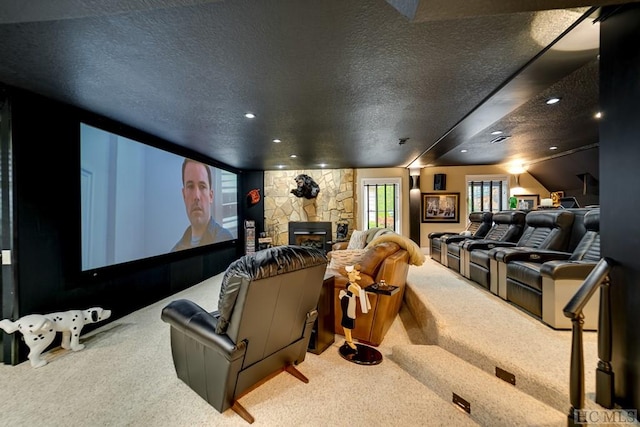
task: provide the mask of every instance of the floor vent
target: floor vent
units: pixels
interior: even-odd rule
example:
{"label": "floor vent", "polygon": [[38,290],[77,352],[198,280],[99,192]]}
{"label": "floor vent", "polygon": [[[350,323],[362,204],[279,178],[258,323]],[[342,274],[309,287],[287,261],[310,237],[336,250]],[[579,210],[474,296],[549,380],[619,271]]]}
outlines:
{"label": "floor vent", "polygon": [[463,410],[467,413],[470,414],[471,410],[470,405],[470,403],[455,393],[453,393],[452,400],[453,403],[458,407]]}
{"label": "floor vent", "polygon": [[515,375],[498,367],[496,367],[496,376],[506,382],[515,386],[516,384]]}

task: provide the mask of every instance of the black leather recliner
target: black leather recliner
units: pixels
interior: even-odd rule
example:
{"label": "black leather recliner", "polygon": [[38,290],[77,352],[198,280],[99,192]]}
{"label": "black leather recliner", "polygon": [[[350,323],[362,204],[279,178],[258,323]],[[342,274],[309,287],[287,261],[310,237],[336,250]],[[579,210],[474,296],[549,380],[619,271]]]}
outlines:
{"label": "black leather recliner", "polygon": [[494,225],[493,213],[489,212],[483,212],[483,217],[482,217],[485,228],[484,233],[477,233],[471,236],[465,235],[445,235],[440,238],[442,250],[442,264],[460,273],[460,246],[462,242],[468,239],[478,240],[486,238],[487,234],[491,232]]}
{"label": "black leather recliner", "polygon": [[476,245],[469,255],[469,270],[471,280],[490,290],[494,293],[499,294],[497,287],[497,278],[493,277],[495,288],[490,281],[490,260],[496,256],[496,252],[502,247],[523,247],[549,249],[563,251],[567,248],[574,219],[574,214],[566,210],[530,211],[525,218],[526,226],[520,238],[516,243],[510,242],[498,242]]}
{"label": "black leather recliner", "polygon": [[450,256],[451,265],[459,265],[459,272],[465,277],[470,278],[469,271],[469,252],[475,249],[476,244],[481,245],[489,245],[498,242],[516,242],[522,234],[525,224],[525,213],[522,211],[502,211],[492,214],[493,226],[483,238],[479,239],[466,239],[451,245]]}
{"label": "black leather recliner", "polygon": [[[600,209],[595,209],[586,213],[584,217],[585,232],[572,253],[547,250],[534,250],[510,253],[505,257],[506,271],[507,299],[556,329],[571,329],[571,320],[563,315],[563,308],[568,302],[600,259],[600,244],[599,227]],[[597,330],[599,295],[595,294],[583,310],[584,318],[584,329]]]}
{"label": "black leather recliner", "polygon": [[430,254],[431,258],[446,265],[446,251],[441,250],[442,244],[447,238],[455,236],[463,239],[466,237],[473,237],[480,238],[484,237],[491,228],[493,223],[492,218],[493,214],[490,212],[472,212],[469,216],[469,222],[466,228],[463,232],[455,232],[449,231],[429,233],[428,237],[430,244]]}
{"label": "black leather recliner", "polygon": [[313,325],[318,314],[316,309],[328,260],[322,251],[311,247],[279,246],[242,257],[228,267],[223,277],[217,311],[209,313],[192,301],[184,300],[173,301],[162,310],[161,319],[170,324],[171,349],[177,376],[219,412],[231,408],[251,424],[254,419],[237,401],[240,396],[278,371],[284,370],[307,383],[307,378],[293,366],[304,361]]}
{"label": "black leather recliner", "polygon": [[[506,261],[512,252],[532,251],[539,249],[536,247],[529,247],[521,246],[519,247],[500,247],[490,251],[490,289],[504,299],[507,299],[506,272]],[[572,208],[566,210],[574,214],[574,218],[567,245],[565,251],[570,253],[575,249],[586,231],[584,221],[585,214],[594,208]]]}

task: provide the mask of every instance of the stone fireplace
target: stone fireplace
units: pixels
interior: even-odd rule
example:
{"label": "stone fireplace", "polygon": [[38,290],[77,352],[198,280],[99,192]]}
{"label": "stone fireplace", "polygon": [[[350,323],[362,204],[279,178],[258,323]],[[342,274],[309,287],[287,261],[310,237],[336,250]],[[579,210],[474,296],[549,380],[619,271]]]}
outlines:
{"label": "stone fireplace", "polygon": [[[274,245],[289,244],[288,223],[301,221],[314,222],[323,221],[332,223],[332,235],[329,240],[335,239],[336,223],[341,222],[347,222],[349,230],[356,230],[354,186],[355,173],[354,169],[319,169],[315,170],[287,170],[265,171],[264,190],[264,214],[265,222],[263,231],[272,239]],[[290,192],[292,187],[296,185],[295,177],[300,174],[306,174],[312,177],[320,186],[320,192],[316,198],[310,200],[293,196]]]}
{"label": "stone fireplace", "polygon": [[311,246],[326,252],[330,250],[330,246],[332,238],[332,222],[327,222],[315,221],[311,222],[295,221],[288,222],[289,245],[307,246]]}

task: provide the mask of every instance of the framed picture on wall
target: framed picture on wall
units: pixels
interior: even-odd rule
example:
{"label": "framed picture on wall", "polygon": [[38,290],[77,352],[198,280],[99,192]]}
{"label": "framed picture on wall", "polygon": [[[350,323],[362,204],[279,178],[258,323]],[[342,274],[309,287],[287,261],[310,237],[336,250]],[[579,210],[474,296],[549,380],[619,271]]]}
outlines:
{"label": "framed picture on wall", "polygon": [[556,191],[550,193],[550,197],[552,200],[553,205],[557,207],[558,206],[560,205],[560,200],[563,196],[564,198],[564,191]]}
{"label": "framed picture on wall", "polygon": [[[518,209],[532,210],[535,209],[539,205],[540,201],[539,195],[533,194],[529,194],[525,195],[514,195],[518,200]],[[526,204],[526,208],[522,207],[520,207],[520,203],[521,201],[525,203]]]}
{"label": "framed picture on wall", "polygon": [[427,223],[460,223],[460,193],[422,193],[422,222]]}

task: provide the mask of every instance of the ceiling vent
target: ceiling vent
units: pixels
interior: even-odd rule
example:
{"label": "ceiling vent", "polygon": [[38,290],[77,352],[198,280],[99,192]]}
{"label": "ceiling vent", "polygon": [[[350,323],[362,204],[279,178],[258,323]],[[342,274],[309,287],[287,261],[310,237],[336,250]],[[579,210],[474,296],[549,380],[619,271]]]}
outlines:
{"label": "ceiling vent", "polygon": [[510,136],[506,136],[502,135],[503,136],[498,136],[491,140],[490,143],[493,144],[497,143],[501,143],[510,138]]}

